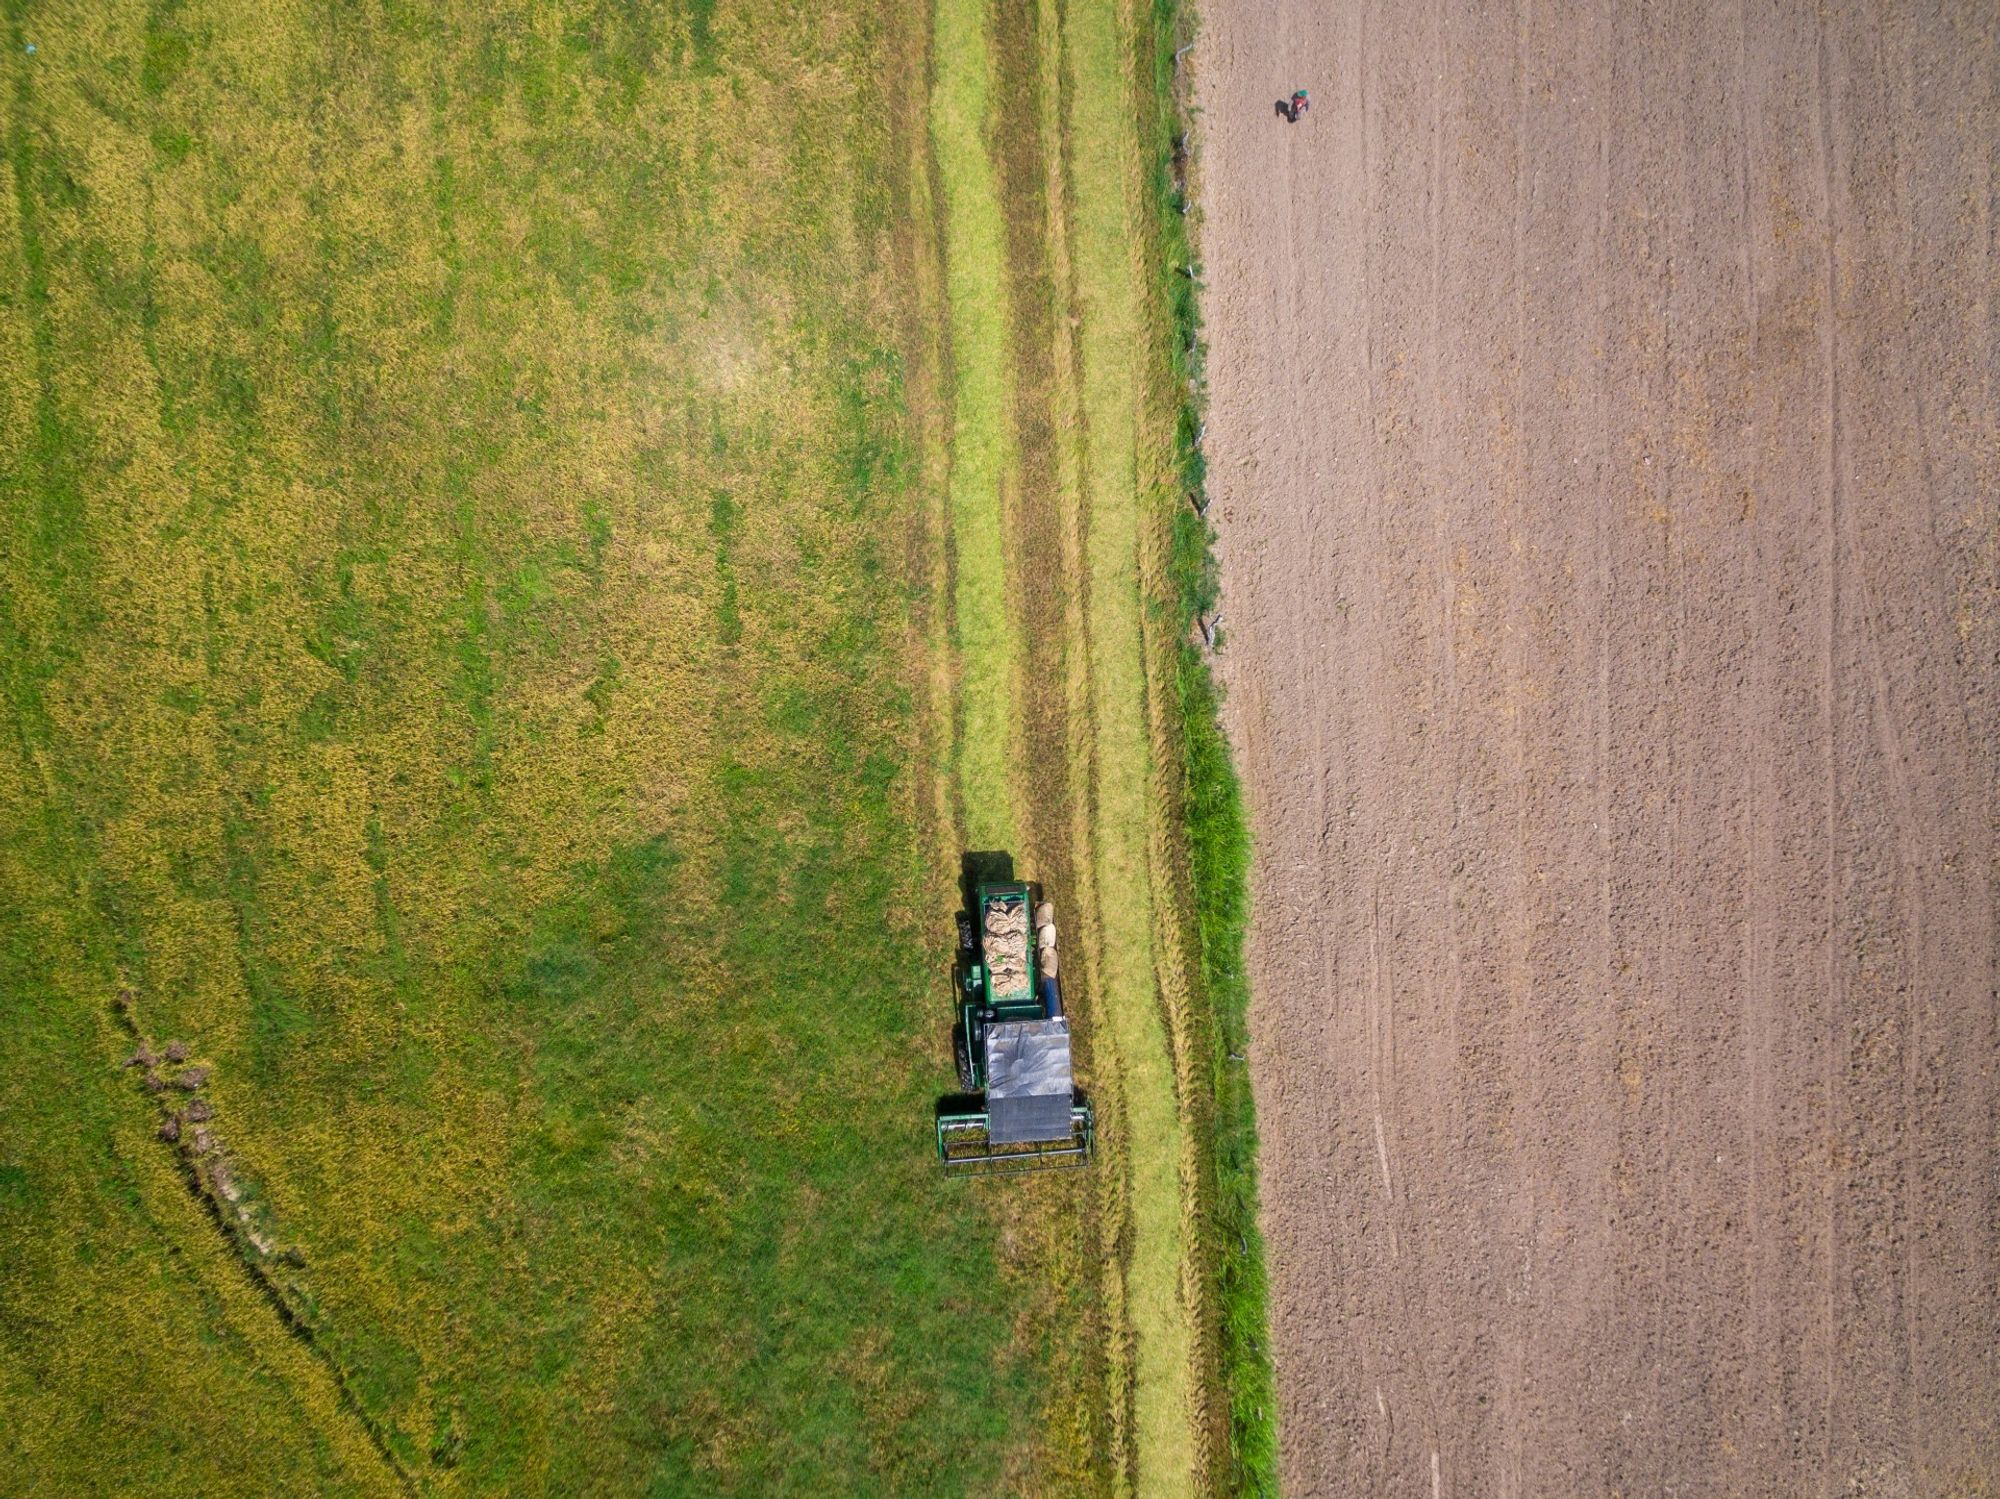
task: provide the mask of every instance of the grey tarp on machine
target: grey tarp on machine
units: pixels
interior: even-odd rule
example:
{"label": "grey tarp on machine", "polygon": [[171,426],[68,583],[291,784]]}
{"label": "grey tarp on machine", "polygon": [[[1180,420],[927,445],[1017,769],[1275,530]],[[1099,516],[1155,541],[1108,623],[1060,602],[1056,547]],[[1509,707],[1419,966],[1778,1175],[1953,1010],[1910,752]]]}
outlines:
{"label": "grey tarp on machine", "polygon": [[1016,1144],[1069,1139],[1073,1090],[1070,1035],[1064,1019],[992,1023],[986,1032],[988,1138],[995,1144]]}

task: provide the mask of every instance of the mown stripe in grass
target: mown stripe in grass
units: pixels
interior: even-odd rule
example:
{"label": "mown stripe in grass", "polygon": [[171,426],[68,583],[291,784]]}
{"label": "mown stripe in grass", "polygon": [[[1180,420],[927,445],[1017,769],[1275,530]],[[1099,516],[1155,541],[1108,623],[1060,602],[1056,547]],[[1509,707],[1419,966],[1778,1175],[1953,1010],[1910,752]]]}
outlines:
{"label": "mown stripe in grass", "polygon": [[[1115,1134],[1120,1115],[1115,1069],[1097,1064],[1097,956],[1099,937],[1088,814],[1091,740],[1077,382],[1068,258],[1060,25],[1049,0],[994,0],[987,17],[994,68],[990,151],[1002,190],[1010,319],[1008,441],[1002,507],[1009,547],[1010,596],[1019,641],[1020,813],[1025,867],[1046,884],[1064,925],[1078,1074]],[[1038,1297],[1061,1308],[1075,1335],[1049,1345],[1051,1383],[1089,1396],[1051,1405],[1040,1476],[1049,1492],[1108,1492],[1123,1439],[1129,1334],[1119,1314],[1123,1264],[1099,1251],[1122,1212],[1123,1175],[1109,1169],[1064,1184],[1058,1212],[1019,1216],[1044,1237],[1024,1233],[1045,1276]]]}
{"label": "mown stripe in grass", "polygon": [[[1005,1488],[1046,1399],[995,1230],[979,1200],[937,1190],[923,1126],[938,1067],[935,924],[914,922],[900,659],[888,648],[898,583],[878,554],[908,504],[883,441],[904,403],[875,332],[901,292],[868,273],[870,151],[874,27],[906,27],[901,6],[715,13],[713,89],[645,80],[642,120],[599,110],[588,39],[626,20],[588,5],[527,30],[469,6],[428,51],[368,7],[244,28],[220,10],[193,67],[159,70],[160,99],[214,144],[159,168],[163,361],[186,378],[185,429],[165,430],[123,311],[90,306],[67,258],[94,237],[127,256],[125,180],[90,179],[101,219],[49,213],[60,392],[84,421],[129,434],[147,471],[120,487],[79,440],[87,539],[129,628],[57,640],[82,666],[49,700],[64,716],[48,762],[93,794],[86,851],[125,884],[152,965],[151,1014],[216,1054],[230,1136],[300,1251],[333,1348],[402,1454],[438,1489],[922,1493]],[[149,1372],[187,1354],[185,1331],[107,1315],[68,1252],[126,1258],[126,1240],[72,1212],[77,1192],[37,1203],[18,1236],[61,1248],[0,1288],[22,1307],[87,1304],[54,1347],[140,1343],[116,1385],[56,1379],[0,1399],[37,1424],[113,1409],[134,1453],[104,1453],[97,1473],[225,1489],[234,1445],[176,1420],[185,1404],[244,1413],[231,1360],[207,1382]],[[262,1002],[230,970],[222,814],[238,811],[259,960],[327,1024],[264,1077],[249,1033]],[[398,89],[445,71],[439,140],[461,167],[456,266],[433,240],[429,162]],[[600,966],[542,1015],[514,1025],[505,984],[546,954],[543,940],[576,941]],[[276,328],[252,338],[225,276],[249,257],[208,258],[222,215],[267,246]],[[709,495],[732,484],[740,656],[720,660]],[[41,931],[18,999],[73,1027],[93,982],[47,965]],[[103,132],[100,169],[146,158],[71,90],[39,142]],[[46,23],[43,53],[129,81],[134,50],[77,46],[56,29],[107,15],[84,6]],[[260,431],[207,390],[215,345],[253,368]],[[307,163],[290,90],[323,59],[322,129],[340,148]],[[617,867],[664,826],[689,862],[664,890]],[[466,100],[468,46],[489,20],[501,51],[486,116]],[[353,547],[382,554],[354,568],[354,593],[394,622],[361,652],[338,559]],[[8,891],[70,886],[69,845],[8,868]],[[408,988],[365,971],[384,910],[396,911]],[[281,1473],[301,1439],[266,1422],[281,1476],[243,1468],[260,1493],[336,1489]],[[53,1064],[39,1028],[14,1055],[22,1088],[92,1073]],[[593,502],[616,530],[592,572],[563,560]],[[623,937],[607,927],[619,904],[669,910],[674,924]],[[607,653],[628,663],[608,711],[583,689]],[[15,1095],[38,1136],[69,1138],[77,1121]],[[712,698],[743,706],[726,776]],[[566,930],[568,894],[607,889],[581,932]],[[485,725],[484,790],[452,795]],[[782,75],[783,109],[725,108]],[[92,1184],[104,1156],[90,1132],[67,1170]],[[294,184],[321,171],[322,236]],[[601,251],[640,245],[644,285]],[[739,878],[747,905],[721,908],[721,875]],[[179,1471],[152,1472],[174,1437]]]}
{"label": "mown stripe in grass", "polygon": [[938,0],[934,21],[934,81],[930,124],[944,190],[946,278],[954,385],[950,501],[953,549],[955,637],[961,667],[957,767],[966,838],[974,848],[1012,849],[1018,837],[1015,794],[1017,650],[1008,593],[1004,527],[999,496],[1005,458],[1008,303],[1004,265],[1005,229],[985,138],[992,74],[982,0]]}
{"label": "mown stripe in grass", "polygon": [[1248,982],[1242,954],[1249,913],[1250,838],[1238,780],[1219,720],[1219,690],[1194,634],[1197,620],[1215,611],[1218,587],[1210,526],[1183,494],[1202,500],[1205,468],[1197,442],[1201,355],[1197,270],[1189,216],[1193,161],[1176,54],[1192,38],[1193,20],[1181,0],[1152,0],[1149,65],[1153,114],[1147,138],[1154,288],[1171,342],[1164,356],[1150,360],[1155,406],[1172,423],[1172,444],[1161,502],[1173,514],[1165,566],[1170,623],[1162,638],[1170,659],[1170,686],[1199,980],[1199,998],[1209,1055],[1199,1071],[1206,1093],[1209,1159],[1203,1186],[1207,1204],[1202,1252],[1215,1371],[1227,1403],[1227,1461],[1215,1475],[1224,1492],[1261,1496],[1278,1493],[1276,1389],[1267,1329],[1267,1284],[1258,1214],[1257,1130],[1247,1065]]}
{"label": "mown stripe in grass", "polygon": [[1137,1482],[1140,1493],[1187,1494],[1200,1486],[1200,1458],[1193,1420],[1194,1337],[1185,1292],[1188,1271],[1182,1119],[1177,1104],[1175,1070],[1155,976],[1153,873],[1150,857],[1152,750],[1146,715],[1146,676],[1139,576],[1141,518],[1137,462],[1138,360],[1144,331],[1134,287],[1130,88],[1125,65],[1126,32],[1112,3],[1086,3],[1071,8],[1067,25],[1074,88],[1070,100],[1075,267],[1082,313],[1081,358],[1085,423],[1097,811],[1095,847],[1103,938],[1103,1014],[1118,1051],[1132,1189],[1127,1305],[1137,1344],[1133,1377]]}
{"label": "mown stripe in grass", "polygon": [[[1059,672],[1061,743],[1048,747],[1059,758],[1061,795],[1039,797],[1037,829],[1050,869],[1063,880],[1073,1007],[1080,1020],[1078,1052],[1080,1074],[1095,1096],[1105,1149],[1093,1196],[1094,1220],[1084,1229],[1102,1249],[1094,1386],[1104,1397],[1091,1413],[1101,1460],[1094,1487],[1126,1493],[1134,1486],[1132,1330],[1128,1314],[1125,1254],[1130,1187],[1125,1160],[1110,1144],[1125,1135],[1124,1095],[1115,1041],[1100,1019],[1102,931],[1094,849],[1094,666],[1091,656],[1084,482],[1085,444],[1077,338],[1081,318],[1073,267],[1067,64],[1061,0],[1035,0],[1030,46],[1016,35],[1006,66],[1033,76],[1017,85],[1036,110],[1035,127],[1000,143],[1009,154],[1034,155],[1041,188],[1011,194],[1010,214],[1028,220],[1041,245],[1035,276],[1045,332],[1049,453],[1037,500],[1038,524],[1053,535],[1054,560],[1033,596],[1034,618],[1052,644],[1040,669]],[[1037,143],[1032,153],[1019,144],[1022,135]]]}
{"label": "mown stripe in grass", "polygon": [[988,17],[993,73],[991,153],[1003,199],[1004,260],[1009,316],[1007,441],[1002,503],[1018,652],[1019,692],[1016,709],[1022,743],[1023,849],[1040,878],[1057,883],[1067,901],[1074,873],[1065,845],[1072,779],[1066,751],[1064,661],[1072,640],[1065,628],[1064,606],[1081,584],[1063,553],[1063,502],[1057,486],[1062,435],[1056,424],[1056,324],[1059,314],[1051,268],[1044,164],[1052,145],[1043,135],[1036,50],[1036,0],[994,0]]}

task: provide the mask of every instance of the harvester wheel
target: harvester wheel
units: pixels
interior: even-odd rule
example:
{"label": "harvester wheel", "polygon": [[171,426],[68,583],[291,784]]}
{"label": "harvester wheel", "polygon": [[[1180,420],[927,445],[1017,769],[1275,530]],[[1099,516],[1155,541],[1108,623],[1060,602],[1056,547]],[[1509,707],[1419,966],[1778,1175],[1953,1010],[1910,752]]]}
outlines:
{"label": "harvester wheel", "polygon": [[954,1027],[953,1036],[955,1063],[961,1087],[966,1092],[975,1091],[976,1084],[968,1041],[964,1027],[961,1023]]}
{"label": "harvester wheel", "polygon": [[959,945],[962,952],[970,954],[975,950],[975,930],[971,917],[962,911],[956,916]]}

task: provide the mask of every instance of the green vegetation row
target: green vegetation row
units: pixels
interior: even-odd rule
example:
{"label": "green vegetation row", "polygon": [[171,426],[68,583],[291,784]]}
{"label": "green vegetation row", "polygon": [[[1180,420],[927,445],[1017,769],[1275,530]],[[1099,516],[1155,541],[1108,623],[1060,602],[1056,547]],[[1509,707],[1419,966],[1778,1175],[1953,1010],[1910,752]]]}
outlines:
{"label": "green vegetation row", "polygon": [[1220,585],[1205,510],[1205,460],[1200,447],[1202,370],[1198,264],[1190,231],[1191,129],[1185,110],[1178,50],[1194,39],[1195,18],[1179,0],[1152,0],[1150,75],[1156,107],[1148,135],[1150,197],[1155,227],[1154,261],[1172,319],[1168,361],[1175,408],[1175,464],[1184,496],[1173,496],[1169,570],[1185,820],[1202,987],[1209,1026],[1213,1180],[1204,1249],[1212,1282],[1221,1377],[1228,1400],[1232,1490],[1262,1496],[1278,1493],[1275,1379],[1269,1344],[1264,1248],[1258,1225],[1257,1132],[1247,1059],[1248,982],[1243,959],[1249,912],[1250,837],[1238,780],[1219,718],[1220,692],[1200,644],[1200,625],[1215,615]]}

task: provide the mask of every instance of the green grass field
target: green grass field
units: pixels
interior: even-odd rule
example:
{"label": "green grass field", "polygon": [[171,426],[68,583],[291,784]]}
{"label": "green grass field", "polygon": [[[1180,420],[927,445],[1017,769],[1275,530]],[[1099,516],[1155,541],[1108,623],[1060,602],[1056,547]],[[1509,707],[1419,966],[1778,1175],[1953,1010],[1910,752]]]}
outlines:
{"label": "green grass field", "polygon": [[[1171,901],[1106,911],[1167,811],[1147,794],[1143,696],[1175,642],[1143,643],[1144,577],[1141,390],[1105,383],[1098,354],[1152,314],[1074,239],[1140,215],[1137,136],[1071,166],[1063,146],[1077,76],[1138,98],[1139,21],[1038,5],[754,4],[265,7],[8,3],[0,87],[0,1120],[0,1455],[47,1491],[873,1493],[1178,1491],[1228,1479],[1206,1444],[1195,1173],[1183,1168],[1172,1070],[1129,1060],[1156,1008],[1131,954],[1184,945]],[[1108,1108],[1104,1169],[1066,1181],[946,1188],[929,1154],[930,1103],[949,1082],[946,983],[955,848],[1007,840],[1073,904],[1085,1066]],[[1034,219],[1000,194],[1018,90],[1033,102]],[[1045,631],[1018,560],[1042,549],[1075,569],[1062,627]],[[1060,370],[1024,353],[1070,300],[1089,314]],[[119,1066],[178,1040],[186,1062]]]}

